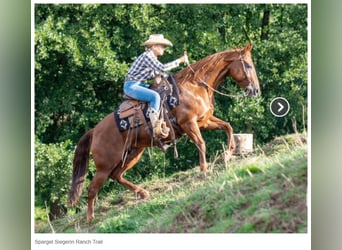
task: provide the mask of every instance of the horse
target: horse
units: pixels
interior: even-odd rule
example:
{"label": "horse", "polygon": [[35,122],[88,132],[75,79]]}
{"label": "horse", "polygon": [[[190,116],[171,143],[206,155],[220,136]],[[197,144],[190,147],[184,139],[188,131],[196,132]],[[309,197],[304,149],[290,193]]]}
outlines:
{"label": "horse", "polygon": [[[230,124],[214,116],[214,93],[225,78],[229,76],[245,91],[245,96],[255,97],[260,94],[259,82],[251,54],[252,48],[249,43],[244,47],[223,51],[208,56],[197,62],[190,64],[185,68],[173,75],[179,90],[179,105],[171,110],[172,114],[175,118],[178,126],[174,138],[168,137],[162,140],[166,143],[186,135],[194,142],[198,149],[200,164],[200,171],[207,173],[206,146],[200,130],[224,130],[228,139],[228,152],[232,154],[235,147],[233,136],[233,129]],[[96,167],[96,172],[88,188],[88,198],[87,219],[89,223],[94,217],[94,207],[95,199],[100,189],[108,178],[116,181],[142,198],[150,197],[148,191],[132,183],[123,177],[124,173],[133,167],[139,161],[146,147],[157,146],[151,142],[151,135],[145,129],[136,130],[136,135],[126,155],[125,160],[122,158],[129,135],[127,131],[120,132],[111,112],[93,128],[86,132],[80,139],[75,150],[73,164],[72,181],[69,196],[69,205],[74,206],[79,199],[82,191],[86,173],[88,168],[90,152]]]}

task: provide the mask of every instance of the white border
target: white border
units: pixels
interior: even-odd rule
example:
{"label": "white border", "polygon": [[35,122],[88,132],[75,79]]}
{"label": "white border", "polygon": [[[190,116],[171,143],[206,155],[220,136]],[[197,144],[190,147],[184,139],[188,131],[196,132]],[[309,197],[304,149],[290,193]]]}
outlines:
{"label": "white border", "polygon": [[[49,245],[43,244],[31,244],[31,250],[58,250],[62,249],[71,250],[84,250],[109,249],[144,250],[150,250],[177,249],[181,250],[185,249],[194,250],[228,249],[237,250],[285,250],[294,249],[307,250],[311,249],[311,240],[308,234],[57,234],[53,235],[45,234],[36,234],[33,240],[42,241],[51,240],[55,243]],[[98,245],[94,244],[83,245],[67,244],[56,244],[55,242],[65,242],[78,239],[81,240],[88,240],[92,241],[95,239],[98,241],[103,241],[103,243]]]}
{"label": "white border", "polygon": [[[68,1],[64,0],[54,1],[49,1],[33,0],[31,3],[31,250],[45,249],[44,250],[66,249],[64,250],[89,249],[93,250],[97,249],[96,245],[55,244],[56,241],[75,240],[94,240],[103,241],[103,243],[98,245],[101,250],[109,248],[116,249],[123,247],[126,249],[137,249],[141,250],[146,249],[150,250],[167,248],[184,249],[212,249],[219,246],[220,248],[245,250],[246,249],[281,250],[296,249],[307,250],[311,249],[311,0],[303,1],[290,0],[284,1],[261,1],[257,0],[253,1],[233,0],[235,1],[202,1],[199,3],[207,3],[211,4],[218,3],[228,4],[239,3],[245,4],[250,3],[264,3],[268,4],[272,3],[287,4],[308,4],[308,10],[308,105],[307,109],[308,121],[308,184],[307,204],[308,208],[307,227],[307,233],[297,234],[43,234],[35,233],[34,224],[34,142],[34,100],[35,96],[34,89],[34,34],[35,30],[34,25],[34,4],[62,3],[69,4],[73,3],[77,4],[92,3],[165,3],[198,3],[198,1],[166,1],[162,0],[156,1],[101,1],[97,0],[89,1],[85,0],[79,1]],[[43,244],[37,244],[36,240],[40,241],[47,240],[54,241],[54,244],[49,245]]]}

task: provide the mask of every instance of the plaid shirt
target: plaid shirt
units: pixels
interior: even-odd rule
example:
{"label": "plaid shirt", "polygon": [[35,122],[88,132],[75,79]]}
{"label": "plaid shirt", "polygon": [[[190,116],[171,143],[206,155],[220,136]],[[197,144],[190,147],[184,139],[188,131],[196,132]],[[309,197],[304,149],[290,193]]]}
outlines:
{"label": "plaid shirt", "polygon": [[131,80],[137,81],[139,82],[143,82],[149,79],[151,79],[155,76],[170,70],[179,66],[179,64],[178,60],[173,61],[165,64],[162,64],[153,53],[151,50],[147,50],[138,57],[133,63],[127,74],[125,79],[126,81]]}

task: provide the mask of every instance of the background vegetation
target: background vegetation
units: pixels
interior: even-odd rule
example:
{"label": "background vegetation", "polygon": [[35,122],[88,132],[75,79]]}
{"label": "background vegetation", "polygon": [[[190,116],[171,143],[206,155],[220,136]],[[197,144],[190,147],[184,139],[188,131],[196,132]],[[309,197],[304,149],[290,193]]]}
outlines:
{"label": "background vegetation", "polygon": [[[162,33],[174,43],[174,47],[168,49],[166,55],[160,60],[167,62],[179,56],[187,49],[191,61],[196,61],[215,52],[244,46],[248,40],[253,46],[253,57],[261,85],[262,97],[257,99],[231,99],[217,95],[215,110],[217,116],[231,123],[235,132],[254,133],[255,143],[262,144],[268,142],[276,136],[292,133],[294,128],[305,129],[307,120],[306,110],[307,106],[307,4],[233,4],[229,5],[173,4],[35,4],[35,10],[35,182],[35,194],[37,206],[64,204],[70,180],[72,155],[77,142],[83,133],[97,124],[103,117],[117,108],[122,99],[122,91],[123,81],[130,64],[145,49],[140,45],[152,33]],[[128,172],[129,178],[138,181],[155,176],[163,176],[194,167],[198,162],[198,155],[195,147],[185,137],[178,143],[180,158],[174,159],[171,151],[164,155],[156,149],[149,149],[137,166]],[[275,96],[282,96],[287,98],[291,106],[289,114],[283,118],[276,118],[269,113],[269,103]],[[206,140],[209,157],[215,155],[227,141],[223,132],[204,132],[204,136]],[[236,93],[240,91],[232,80],[228,79],[220,87],[223,92]],[[112,182],[108,182],[101,192],[108,192],[114,188],[119,188]],[[88,181],[92,176],[94,169],[91,165]]]}

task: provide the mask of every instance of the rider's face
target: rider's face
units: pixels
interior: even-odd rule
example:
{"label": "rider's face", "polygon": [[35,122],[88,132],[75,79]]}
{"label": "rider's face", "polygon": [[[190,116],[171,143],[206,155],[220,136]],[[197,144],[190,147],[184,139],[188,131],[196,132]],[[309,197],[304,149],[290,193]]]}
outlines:
{"label": "rider's face", "polygon": [[155,44],[157,45],[153,45],[152,48],[152,52],[153,52],[155,56],[160,56],[164,54],[165,46],[160,44]]}

